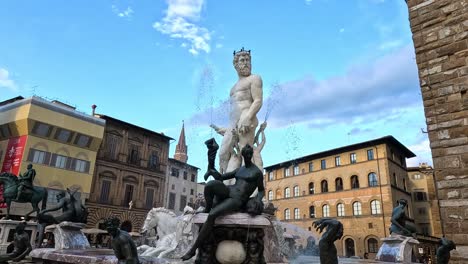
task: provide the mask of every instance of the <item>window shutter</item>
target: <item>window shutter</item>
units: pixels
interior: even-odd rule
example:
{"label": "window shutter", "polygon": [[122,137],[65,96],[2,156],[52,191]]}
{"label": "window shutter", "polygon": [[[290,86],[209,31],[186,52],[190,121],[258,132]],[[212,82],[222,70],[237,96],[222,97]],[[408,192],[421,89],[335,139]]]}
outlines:
{"label": "window shutter", "polygon": [[34,154],[36,150],[32,148],[30,148],[28,156],[27,161],[33,161]]}
{"label": "window shutter", "polygon": [[55,166],[55,165],[57,158],[57,154],[52,154],[50,163],[48,164],[51,166]]}
{"label": "window shutter", "polygon": [[50,152],[46,152],[45,155],[44,162],[42,163],[48,165],[50,161],[51,157],[51,153]]}
{"label": "window shutter", "polygon": [[72,162],[76,160],[75,159],[70,157],[67,157],[66,160],[66,169],[72,169]]}
{"label": "window shutter", "polygon": [[90,162],[88,161],[86,161],[85,167],[85,171],[83,172],[88,173],[89,173],[90,167]]}

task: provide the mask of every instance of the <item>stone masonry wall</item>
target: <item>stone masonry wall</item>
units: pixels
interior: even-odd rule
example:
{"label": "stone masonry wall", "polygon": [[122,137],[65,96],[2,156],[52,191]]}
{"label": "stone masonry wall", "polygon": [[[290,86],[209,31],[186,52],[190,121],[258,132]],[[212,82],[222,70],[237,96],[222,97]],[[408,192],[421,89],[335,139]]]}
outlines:
{"label": "stone masonry wall", "polygon": [[452,251],[452,263],[468,263],[468,93],[468,0],[408,0],[409,17],[415,49],[428,132],[432,151],[443,229],[448,238],[454,240],[457,245],[457,251]]}

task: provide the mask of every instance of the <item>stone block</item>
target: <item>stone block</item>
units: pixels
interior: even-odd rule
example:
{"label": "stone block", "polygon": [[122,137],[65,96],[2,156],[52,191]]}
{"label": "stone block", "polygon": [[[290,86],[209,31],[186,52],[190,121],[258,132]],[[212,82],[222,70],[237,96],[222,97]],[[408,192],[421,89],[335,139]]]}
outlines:
{"label": "stone block", "polygon": [[468,145],[461,145],[463,146],[459,146],[446,148],[446,155],[454,155],[459,154],[468,153]]}
{"label": "stone block", "polygon": [[452,86],[443,87],[438,89],[437,92],[438,96],[443,96],[453,93],[453,86],[451,85]]}
{"label": "stone block", "polygon": [[444,56],[430,60],[429,59],[428,64],[432,65],[433,64],[437,64],[444,61],[448,60],[449,56],[445,55],[447,56]]}
{"label": "stone block", "polygon": [[444,72],[452,69],[461,67],[466,66],[466,58],[455,58],[443,63],[442,65],[442,69]]}
{"label": "stone block", "polygon": [[458,156],[445,156],[443,157],[434,157],[433,159],[435,168],[441,168],[439,169],[446,168],[459,168],[461,164],[460,157]]}
{"label": "stone block", "polygon": [[468,206],[468,200],[464,199],[455,199],[451,200],[440,200],[439,203],[441,207],[461,207]]}
{"label": "stone block", "polygon": [[468,132],[466,128],[467,127],[454,127],[456,128],[452,128],[449,130],[450,136],[451,138],[455,138],[464,137],[468,136]]}
{"label": "stone block", "polygon": [[452,127],[459,126],[463,125],[464,119],[458,119],[456,120],[452,120],[444,122],[439,122],[437,126],[439,128],[448,128]]}
{"label": "stone block", "polygon": [[442,130],[438,131],[438,139],[449,139],[450,137],[448,130]]}
{"label": "stone block", "polygon": [[437,54],[438,52],[439,56],[450,55],[455,53],[461,50],[467,49],[468,47],[466,41],[457,41],[459,42],[452,43],[444,46],[437,49]]}
{"label": "stone block", "polygon": [[458,9],[456,8],[459,8],[459,5],[455,3],[448,5],[442,8],[442,12],[446,14],[450,13]]}
{"label": "stone block", "polygon": [[434,75],[429,75],[429,80],[430,84],[433,84],[459,77],[457,71],[446,71],[448,72],[444,72],[433,74]]}
{"label": "stone block", "polygon": [[461,76],[464,76],[468,75],[468,66],[464,67],[462,67],[458,69],[458,74],[461,78]]}

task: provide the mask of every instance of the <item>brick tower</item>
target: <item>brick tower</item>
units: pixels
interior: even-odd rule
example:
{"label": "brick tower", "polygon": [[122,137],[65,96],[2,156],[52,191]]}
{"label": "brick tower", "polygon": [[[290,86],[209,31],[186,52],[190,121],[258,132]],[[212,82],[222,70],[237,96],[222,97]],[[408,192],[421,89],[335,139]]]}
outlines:
{"label": "brick tower", "polygon": [[175,159],[184,163],[187,163],[188,158],[187,151],[187,147],[185,137],[184,123],[183,123],[177,146],[175,151],[174,158]]}

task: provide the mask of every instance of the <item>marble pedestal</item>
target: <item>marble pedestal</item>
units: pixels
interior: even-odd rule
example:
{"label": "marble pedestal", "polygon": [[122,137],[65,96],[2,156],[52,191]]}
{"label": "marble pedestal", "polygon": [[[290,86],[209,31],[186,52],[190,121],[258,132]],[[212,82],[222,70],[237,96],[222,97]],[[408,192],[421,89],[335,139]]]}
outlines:
{"label": "marble pedestal", "polygon": [[[212,264],[222,264],[226,263],[233,264],[248,264],[253,263],[257,264],[268,263],[283,263],[284,259],[279,249],[280,245],[273,224],[268,217],[261,215],[253,217],[245,213],[236,213],[218,217],[215,221],[215,225],[211,235],[199,249],[195,263]],[[208,214],[200,213],[193,218],[193,223],[200,227],[204,224],[207,218]]]}
{"label": "marble pedestal", "polygon": [[86,225],[82,223],[66,222],[62,222],[62,223],[54,225],[47,226],[45,230],[48,231],[53,231],[55,242],[55,249],[90,249],[90,244],[83,232],[81,231]]}
{"label": "marble pedestal", "polygon": [[376,256],[376,260],[389,262],[412,263],[413,249],[415,245],[419,244],[419,241],[412,237],[408,237],[395,234],[393,234],[386,238],[381,239],[383,242]]}

